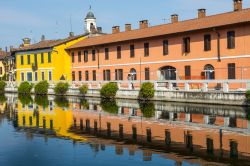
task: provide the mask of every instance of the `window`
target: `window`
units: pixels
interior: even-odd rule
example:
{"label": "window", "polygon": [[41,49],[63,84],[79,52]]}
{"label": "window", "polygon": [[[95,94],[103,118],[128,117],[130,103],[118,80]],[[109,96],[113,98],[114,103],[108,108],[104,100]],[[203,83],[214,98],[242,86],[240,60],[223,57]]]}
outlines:
{"label": "window", "polygon": [[24,78],[24,73],[21,73],[21,81],[22,81],[26,80]]}
{"label": "window", "polygon": [[89,72],[87,71],[85,71],[85,80],[88,81],[89,81]]}
{"label": "window", "polygon": [[41,53],[41,63],[44,63],[44,53]]}
{"label": "window", "polygon": [[151,142],[152,140],[152,136],[150,127],[149,129],[148,127],[146,131],[147,137],[147,142]]}
{"label": "window", "polygon": [[235,69],[236,69],[235,63],[229,63],[228,66],[228,79],[236,79],[236,73]]}
{"label": "window", "polygon": [[149,43],[144,43],[144,55],[145,57],[149,56]]}
{"label": "window", "polygon": [[206,34],[205,36],[204,34],[204,51],[210,51],[211,49],[211,35],[210,34]]}
{"label": "window", "polygon": [[79,51],[78,54],[78,62],[81,62],[81,51]]}
{"label": "window", "polygon": [[230,31],[228,32],[227,33],[227,45],[228,49],[234,49],[235,47],[235,31]]}
{"label": "window", "polygon": [[163,55],[168,55],[169,50],[168,49],[168,40],[164,40],[163,43]]}
{"label": "window", "polygon": [[30,63],[30,55],[27,55],[27,62],[29,66]]}
{"label": "window", "polygon": [[32,79],[32,72],[27,72],[27,81],[30,81],[31,83]]}
{"label": "window", "polygon": [[21,65],[25,64],[24,63],[24,58],[25,57],[21,56]]}
{"label": "window", "polygon": [[81,81],[82,81],[82,71],[78,71],[78,80]]}
{"label": "window", "polygon": [[115,80],[123,80],[123,69],[116,69],[115,72]]}
{"label": "window", "polygon": [[150,80],[150,68],[145,68],[145,80]]}
{"label": "window", "polygon": [[75,81],[75,71],[73,71],[72,74],[72,81]]}
{"label": "window", "polygon": [[95,61],[96,59],[96,51],[94,50],[92,50],[92,61]]}
{"label": "window", "polygon": [[96,81],[96,70],[94,70],[92,71],[93,81]]}
{"label": "window", "polygon": [[48,80],[51,81],[52,81],[52,71],[49,71],[48,74]]}
{"label": "window", "polygon": [[131,58],[135,57],[135,50],[134,45],[130,45],[130,56]]}
{"label": "window", "polygon": [[185,79],[191,79],[191,66],[185,66]]}
{"label": "window", "polygon": [[43,82],[45,79],[45,72],[41,72],[42,80]]}
{"label": "window", "polygon": [[117,59],[121,59],[121,46],[118,46],[117,49]]}
{"label": "window", "polygon": [[190,37],[187,37],[183,39],[183,52],[186,53],[190,53]]}
{"label": "window", "polygon": [[48,63],[51,63],[51,52],[48,52]]}
{"label": "window", "polygon": [[210,80],[214,80],[215,78],[215,71],[213,66],[209,64],[208,64],[206,65],[205,65],[204,69],[204,73],[205,79]]}
{"label": "window", "polygon": [[103,70],[103,77],[104,81],[110,81],[111,80],[110,77],[110,70]]}
{"label": "window", "polygon": [[84,51],[84,62],[88,62],[88,51]]}
{"label": "window", "polygon": [[74,51],[73,53],[72,51],[71,55],[72,63],[76,62],[75,61]]}
{"label": "window", "polygon": [[38,81],[38,73],[36,71],[34,74],[34,80],[37,81]]}
{"label": "window", "polygon": [[108,60],[109,58],[109,48],[105,48],[105,60]]}
{"label": "window", "polygon": [[37,54],[34,54],[34,63],[37,64],[38,63],[37,58]]}
{"label": "window", "polygon": [[135,69],[133,67],[130,71],[128,78],[130,80],[137,80],[137,73]]}

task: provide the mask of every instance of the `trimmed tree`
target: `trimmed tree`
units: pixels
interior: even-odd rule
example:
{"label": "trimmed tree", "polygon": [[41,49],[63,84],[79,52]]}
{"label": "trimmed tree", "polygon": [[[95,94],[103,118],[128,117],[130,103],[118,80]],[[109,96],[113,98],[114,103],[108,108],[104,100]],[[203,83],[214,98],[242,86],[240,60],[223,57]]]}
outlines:
{"label": "trimmed tree", "polygon": [[31,94],[31,91],[33,87],[33,84],[30,84],[30,83],[26,81],[27,82],[23,82],[19,85],[18,89],[18,93],[21,94]]}
{"label": "trimmed tree", "polygon": [[148,100],[154,97],[155,90],[154,89],[154,84],[149,82],[145,82],[147,83],[143,83],[140,89],[139,94],[139,99],[142,100]]}
{"label": "trimmed tree", "polygon": [[84,84],[86,85],[81,85],[83,86],[79,87],[80,94],[82,95],[86,95],[88,91],[88,85]]}
{"label": "trimmed tree", "polygon": [[101,97],[104,98],[110,99],[114,99],[118,90],[118,87],[116,83],[111,83],[113,82],[109,83],[108,83],[103,86],[100,91]]}
{"label": "trimmed tree", "polygon": [[69,88],[69,84],[67,83],[59,82],[54,89],[55,94],[58,95],[66,95],[67,92]]}
{"label": "trimmed tree", "polygon": [[35,85],[34,91],[35,89],[35,94],[38,95],[47,95],[48,93],[49,83],[46,81],[42,81],[38,83]]}

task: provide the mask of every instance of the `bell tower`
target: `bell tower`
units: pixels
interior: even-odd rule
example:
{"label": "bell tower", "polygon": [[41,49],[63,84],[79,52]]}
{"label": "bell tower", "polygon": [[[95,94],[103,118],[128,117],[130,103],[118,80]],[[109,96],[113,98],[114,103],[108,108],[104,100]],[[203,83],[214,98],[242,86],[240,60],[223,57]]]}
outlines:
{"label": "bell tower", "polygon": [[85,19],[85,32],[87,33],[91,33],[97,31],[96,20],[96,19],[92,11],[91,12],[91,7],[90,5],[89,12],[88,11],[87,15]]}

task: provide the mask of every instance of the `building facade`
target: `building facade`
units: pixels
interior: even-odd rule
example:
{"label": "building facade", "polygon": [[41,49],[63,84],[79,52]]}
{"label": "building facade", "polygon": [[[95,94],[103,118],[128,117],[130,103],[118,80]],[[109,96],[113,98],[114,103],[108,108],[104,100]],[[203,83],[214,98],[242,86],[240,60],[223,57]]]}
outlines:
{"label": "building facade", "polygon": [[13,50],[13,54],[15,55],[16,59],[16,76],[18,82],[29,81],[40,81],[44,80],[51,81],[67,80],[71,80],[71,61],[68,52],[64,49],[84,39],[83,35],[80,36],[71,36],[65,39],[59,40],[45,40],[44,38],[39,42],[35,44],[30,44],[30,39],[27,38],[22,41],[24,41],[23,46],[18,49]]}
{"label": "building facade", "polygon": [[250,79],[250,69],[249,65],[250,55],[250,47],[247,46],[250,41],[250,9],[242,9],[243,0],[233,0],[234,11],[210,16],[206,16],[206,9],[199,9],[197,18],[183,21],[179,21],[177,13],[171,16],[171,23],[150,27],[147,19],[139,22],[139,29],[132,30],[130,23],[125,25],[125,31],[121,32],[119,26],[114,26],[111,34],[86,39],[68,48],[71,54],[72,66],[72,81],[96,81],[143,80],[196,80],[215,79],[219,80],[238,79]]}
{"label": "building facade", "polygon": [[0,78],[1,80],[10,81],[15,81],[15,59],[13,56],[12,57],[10,52],[1,51],[0,49]]}

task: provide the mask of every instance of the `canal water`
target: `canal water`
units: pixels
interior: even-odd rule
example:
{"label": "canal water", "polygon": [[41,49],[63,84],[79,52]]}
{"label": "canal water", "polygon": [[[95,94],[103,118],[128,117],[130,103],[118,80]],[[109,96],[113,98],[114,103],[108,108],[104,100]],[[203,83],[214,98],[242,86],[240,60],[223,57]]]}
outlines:
{"label": "canal water", "polygon": [[248,108],[228,106],[205,105],[161,102],[153,102],[139,103],[136,101],[128,100],[105,101],[98,98],[67,98],[48,96],[39,97],[29,96],[18,96],[14,94],[0,95],[0,166],[67,166],[90,165],[97,166],[110,165],[130,166],[149,165],[176,165],[180,166],[203,165],[250,165],[250,116]]}

